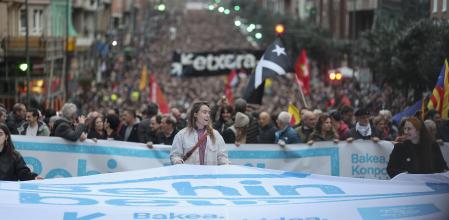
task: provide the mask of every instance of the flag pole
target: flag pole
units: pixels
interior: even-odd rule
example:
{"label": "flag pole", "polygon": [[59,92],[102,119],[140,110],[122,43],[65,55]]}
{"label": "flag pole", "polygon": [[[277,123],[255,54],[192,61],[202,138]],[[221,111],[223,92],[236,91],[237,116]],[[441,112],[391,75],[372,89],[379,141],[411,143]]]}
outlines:
{"label": "flag pole", "polygon": [[422,94],[422,97],[421,101],[422,99],[421,108],[421,114],[420,116],[422,121],[426,120],[425,119],[426,113],[426,95],[424,94]]}
{"label": "flag pole", "polygon": [[302,101],[305,108],[309,108],[309,107],[305,98],[304,94],[300,85],[298,77],[297,77],[295,73],[295,78],[296,78],[299,91],[300,97],[300,98]]}

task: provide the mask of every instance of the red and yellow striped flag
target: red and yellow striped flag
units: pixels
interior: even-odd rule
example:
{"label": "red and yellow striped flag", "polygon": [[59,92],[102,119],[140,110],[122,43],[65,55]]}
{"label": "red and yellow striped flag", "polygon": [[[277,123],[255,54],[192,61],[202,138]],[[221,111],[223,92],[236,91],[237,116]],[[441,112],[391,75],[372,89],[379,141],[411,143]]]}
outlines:
{"label": "red and yellow striped flag", "polygon": [[449,67],[447,59],[446,59],[444,64],[442,68],[435,87],[433,90],[432,94],[429,99],[428,105],[427,106],[429,110],[433,109],[439,112],[441,116],[444,120],[448,118],[449,106]]}

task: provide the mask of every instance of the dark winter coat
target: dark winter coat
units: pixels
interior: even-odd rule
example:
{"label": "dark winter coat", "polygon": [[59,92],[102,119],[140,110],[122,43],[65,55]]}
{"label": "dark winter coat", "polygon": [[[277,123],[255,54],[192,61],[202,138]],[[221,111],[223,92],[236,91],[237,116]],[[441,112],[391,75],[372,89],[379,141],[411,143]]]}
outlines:
{"label": "dark winter coat", "polygon": [[31,172],[31,170],[27,167],[25,162],[22,156],[18,152],[14,152],[15,156],[16,157],[13,157],[9,154],[3,148],[3,150],[0,154],[0,180],[7,181],[16,181],[21,180],[19,181],[33,180],[36,178],[37,174]]}

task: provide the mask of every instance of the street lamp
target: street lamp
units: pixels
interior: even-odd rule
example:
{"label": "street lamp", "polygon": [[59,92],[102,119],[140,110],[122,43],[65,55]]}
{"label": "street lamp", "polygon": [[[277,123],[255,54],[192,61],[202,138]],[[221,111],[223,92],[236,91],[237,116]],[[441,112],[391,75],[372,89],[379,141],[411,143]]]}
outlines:
{"label": "street lamp", "polygon": [[280,24],[277,24],[275,27],[275,31],[277,35],[281,35],[284,34],[285,30],[285,29],[284,25]]}
{"label": "street lamp", "polygon": [[28,67],[28,64],[26,63],[23,63],[19,64],[19,69],[24,72],[27,71]]}
{"label": "street lamp", "polygon": [[166,7],[165,4],[159,4],[157,7],[158,10],[162,12],[165,11]]}
{"label": "street lamp", "polygon": [[235,20],[237,21],[234,21],[235,26],[239,27],[241,25],[241,21],[239,20]]}

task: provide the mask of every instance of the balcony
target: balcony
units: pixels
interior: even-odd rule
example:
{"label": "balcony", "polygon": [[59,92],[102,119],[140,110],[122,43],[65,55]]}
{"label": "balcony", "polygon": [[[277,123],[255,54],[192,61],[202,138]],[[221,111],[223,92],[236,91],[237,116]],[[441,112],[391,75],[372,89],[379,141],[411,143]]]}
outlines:
{"label": "balcony", "polygon": [[[64,54],[64,39],[61,37],[39,37],[29,36],[29,55],[32,57],[39,57],[47,59],[52,59],[63,58]],[[4,40],[4,46],[5,44],[4,52],[5,56],[16,57],[25,57],[25,37],[21,36],[22,37],[6,37]]]}
{"label": "balcony", "polygon": [[84,37],[78,36],[76,40],[76,44],[75,50],[80,52],[81,51],[88,51],[91,47],[94,41],[94,38],[92,37]]}
{"label": "balcony", "polygon": [[96,11],[98,8],[97,0],[73,0],[72,4],[73,8],[83,9],[87,11]]}

